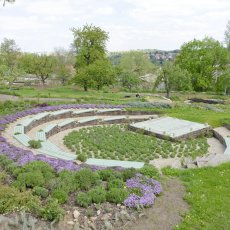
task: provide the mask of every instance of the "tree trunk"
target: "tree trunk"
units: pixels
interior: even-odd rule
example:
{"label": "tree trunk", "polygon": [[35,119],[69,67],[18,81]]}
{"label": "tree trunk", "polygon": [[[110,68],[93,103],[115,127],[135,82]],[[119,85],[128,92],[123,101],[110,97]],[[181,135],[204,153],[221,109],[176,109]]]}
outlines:
{"label": "tree trunk", "polygon": [[166,97],[169,98],[170,96],[170,90],[168,89],[166,89]]}
{"label": "tree trunk", "polygon": [[85,85],[83,86],[84,90],[84,91],[88,91],[88,89],[87,85]]}

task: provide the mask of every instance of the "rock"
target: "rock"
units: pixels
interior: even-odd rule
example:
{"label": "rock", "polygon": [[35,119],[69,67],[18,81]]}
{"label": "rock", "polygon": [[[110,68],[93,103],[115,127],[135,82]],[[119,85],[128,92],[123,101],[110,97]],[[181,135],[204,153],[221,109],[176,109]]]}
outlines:
{"label": "rock", "polygon": [[121,209],[125,209],[126,207],[122,205],[121,208]]}
{"label": "rock", "polygon": [[105,221],[109,219],[110,218],[109,214],[105,214],[101,217],[102,218],[100,219]]}
{"label": "rock", "polygon": [[80,230],[81,229],[79,224],[80,223],[76,222],[73,228],[73,230]]}
{"label": "rock", "polygon": [[117,204],[117,207],[120,207],[121,205],[122,204]]}
{"label": "rock", "polygon": [[74,210],[73,215],[74,219],[78,219],[79,215],[80,217],[80,212],[78,210]]}
{"label": "rock", "polygon": [[97,210],[97,214],[98,216],[102,213],[101,212],[100,210]]}
{"label": "rock", "polygon": [[140,218],[144,216],[146,216],[146,214],[142,212],[143,213],[140,213],[138,217]]}
{"label": "rock", "polygon": [[113,228],[112,224],[108,221],[106,221],[104,222],[105,230],[112,230]]}
{"label": "rock", "polygon": [[120,215],[120,217],[123,222],[128,219],[129,220],[130,220],[130,216],[127,211],[123,210],[121,210]]}
{"label": "rock", "polygon": [[70,225],[75,225],[74,221],[68,221],[67,224]]}
{"label": "rock", "polygon": [[97,217],[92,217],[89,219],[93,222],[95,222],[97,219]]}
{"label": "rock", "polygon": [[96,230],[97,229],[95,224],[91,222],[89,225],[89,226],[92,230]]}

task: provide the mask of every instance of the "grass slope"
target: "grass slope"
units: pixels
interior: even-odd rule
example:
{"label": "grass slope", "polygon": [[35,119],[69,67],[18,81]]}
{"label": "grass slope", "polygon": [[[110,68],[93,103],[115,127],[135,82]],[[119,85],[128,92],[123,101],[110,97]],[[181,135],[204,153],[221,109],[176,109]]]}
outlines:
{"label": "grass slope", "polygon": [[185,215],[184,219],[181,224],[175,227],[175,229],[180,230],[188,230],[192,229],[201,230],[221,230],[229,229],[230,223],[230,163],[226,163],[217,167],[210,167],[198,169],[184,170],[175,170],[166,168],[163,171],[165,175],[172,175],[177,176],[185,183],[186,187],[186,191],[185,199],[190,206],[190,211]]}

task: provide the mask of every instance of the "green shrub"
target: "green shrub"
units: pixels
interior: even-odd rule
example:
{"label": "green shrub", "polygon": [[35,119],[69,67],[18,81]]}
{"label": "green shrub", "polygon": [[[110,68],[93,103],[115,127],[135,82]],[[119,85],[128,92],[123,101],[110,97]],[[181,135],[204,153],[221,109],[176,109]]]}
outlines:
{"label": "green shrub", "polygon": [[49,191],[45,188],[37,186],[36,185],[33,189],[33,194],[39,196],[43,198],[47,198],[49,194]]}
{"label": "green shrub", "polygon": [[106,181],[108,181],[109,178],[113,176],[114,170],[110,169],[105,169],[103,170],[99,170],[98,173],[101,179],[101,180]]}
{"label": "green shrub", "polygon": [[28,143],[30,147],[34,149],[38,149],[42,147],[41,142],[37,140],[30,140]]}
{"label": "green shrub", "polygon": [[45,207],[42,209],[41,213],[41,217],[45,219],[45,220],[52,221],[59,221],[64,214],[64,210],[60,207],[57,200],[55,199],[50,198],[47,203]]}
{"label": "green shrub", "polygon": [[106,198],[106,200],[109,202],[121,204],[124,200],[128,197],[129,193],[127,190],[120,188],[114,188],[110,189],[107,193]]}
{"label": "green shrub", "polygon": [[31,192],[29,191],[21,192],[16,189],[17,188],[7,186],[7,185],[0,184],[0,212],[1,214],[11,212],[15,210],[21,210],[25,209],[28,210],[32,210],[32,205],[35,204],[39,205],[39,201],[37,197],[33,196]]}
{"label": "green shrub", "polygon": [[41,172],[45,180],[46,183],[48,181],[55,177],[54,171],[48,163],[41,161],[34,161],[29,163],[24,166],[23,166],[22,170],[26,172],[33,172],[37,171]]}
{"label": "green shrub", "polygon": [[86,208],[90,205],[92,204],[92,199],[88,194],[83,192],[79,192],[77,196],[76,197],[76,203],[81,206]]}
{"label": "green shrub", "polygon": [[61,204],[65,203],[68,199],[68,193],[66,191],[59,189],[57,189],[53,191],[52,196],[53,198],[57,199],[60,204]]}
{"label": "green shrub", "polygon": [[96,188],[89,190],[89,192],[87,194],[92,198],[92,202],[98,204],[98,203],[102,203],[106,201],[106,192],[104,188],[100,187],[96,187]]}
{"label": "green shrub", "polygon": [[58,180],[59,178],[57,185],[56,189],[57,188],[59,188],[67,192],[67,193],[71,192],[74,192],[77,188],[78,184],[75,181],[75,174],[77,173],[70,171],[66,170],[62,170],[58,175]]}
{"label": "green shrub", "polygon": [[23,189],[27,187],[28,188],[32,188],[36,186],[40,186],[42,187],[45,183],[44,177],[43,176],[41,172],[37,171],[33,172],[28,172],[20,173],[18,176],[16,181],[15,182],[16,187]]}
{"label": "green shrub", "polygon": [[134,177],[137,172],[137,170],[133,168],[128,168],[130,169],[126,169],[122,172],[123,178],[124,182],[125,181],[133,177]]}
{"label": "green shrub", "polygon": [[91,170],[87,168],[81,170],[75,174],[75,180],[78,185],[79,188],[84,190],[88,190],[91,187],[97,183],[100,178],[98,174],[99,173],[94,172]]}
{"label": "green shrub", "polygon": [[78,155],[77,158],[79,161],[84,162],[87,160],[87,155],[86,155],[82,153]]}
{"label": "green shrub", "polygon": [[152,165],[143,165],[145,166],[140,169],[140,173],[151,178],[158,178],[159,176],[159,172],[157,168]]}
{"label": "green shrub", "polygon": [[7,173],[5,172],[0,172],[0,183],[5,182],[5,181],[7,177]]}
{"label": "green shrub", "polygon": [[122,180],[118,179],[114,179],[114,180],[109,181],[108,185],[108,189],[117,188],[124,188],[125,184]]}

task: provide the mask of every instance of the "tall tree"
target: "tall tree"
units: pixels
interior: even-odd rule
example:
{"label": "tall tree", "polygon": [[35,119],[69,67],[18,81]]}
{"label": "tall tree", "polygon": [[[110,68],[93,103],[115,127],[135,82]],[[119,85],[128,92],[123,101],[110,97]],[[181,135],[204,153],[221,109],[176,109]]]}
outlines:
{"label": "tall tree", "polygon": [[161,69],[161,70],[157,79],[155,83],[155,87],[156,87],[162,82],[163,82],[165,87],[166,93],[166,97],[169,98],[172,90],[180,90],[178,91],[190,90],[191,88],[191,76],[187,70],[183,70],[177,65],[171,62],[165,62]]}
{"label": "tall tree", "polygon": [[195,40],[189,42],[182,45],[180,53],[176,56],[176,63],[183,69],[187,70],[192,76],[192,80],[193,88],[197,91],[202,91],[209,90],[213,89],[217,79],[214,78],[215,72],[220,71],[225,68],[227,61],[227,52],[225,48],[221,45],[219,41],[207,37],[202,40],[198,40],[194,39]]}
{"label": "tall tree", "polygon": [[24,54],[21,59],[20,62],[22,66],[22,67],[26,72],[27,73],[36,75],[36,77],[40,79],[43,85],[45,85],[47,79],[54,75],[54,70],[56,62],[56,59],[51,55],[41,54],[43,55],[33,54]]}
{"label": "tall tree", "polygon": [[11,90],[11,88],[12,84],[20,77],[24,74],[24,73],[23,69],[20,68],[19,62],[21,55],[20,49],[19,49],[14,40],[5,38],[4,39],[0,46],[0,71],[1,79],[9,84]]}
{"label": "tall tree", "polygon": [[129,72],[138,76],[139,77],[140,77],[146,74],[150,73],[154,71],[156,67],[155,66],[150,60],[148,55],[145,53],[141,51],[130,51],[124,53],[121,58],[120,63],[119,65],[121,69],[127,72]]}
{"label": "tall tree", "polygon": [[62,85],[64,85],[73,77],[75,72],[74,67],[74,57],[72,53],[62,48],[57,48],[59,49],[56,49],[53,55],[56,60],[56,63],[54,69],[56,79],[60,81]]}
{"label": "tall tree", "polygon": [[[74,41],[73,45],[75,49],[76,55],[76,65],[75,63],[76,71],[76,75],[74,81],[82,86],[86,92],[90,86],[96,84],[99,89],[101,86],[101,82],[105,82],[107,80],[102,80],[98,78],[98,70],[100,73],[101,69],[99,65],[96,69],[96,63],[102,65],[102,62],[104,67],[109,69],[105,70],[102,75],[105,77],[104,73],[110,69],[111,65],[105,65],[108,61],[106,54],[106,43],[108,39],[108,33],[103,30],[99,27],[91,25],[86,25],[81,28],[76,29],[74,28],[72,29],[74,36]],[[93,83],[95,84],[90,84]]]}
{"label": "tall tree", "polygon": [[225,33],[225,43],[227,46],[227,48],[230,52],[230,19],[227,23]]}

